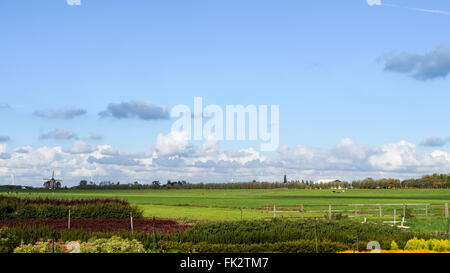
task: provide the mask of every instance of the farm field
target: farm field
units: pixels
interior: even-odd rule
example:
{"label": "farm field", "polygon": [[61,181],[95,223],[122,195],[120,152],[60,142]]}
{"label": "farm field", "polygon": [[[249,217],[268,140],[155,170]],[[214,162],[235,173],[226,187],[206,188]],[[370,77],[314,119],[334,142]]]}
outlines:
{"label": "farm field", "polygon": [[450,202],[450,189],[405,189],[349,190],[339,193],[335,193],[331,190],[272,189],[268,190],[257,189],[253,190],[246,189],[238,190],[196,190],[185,189],[175,190],[60,190],[53,193],[49,191],[18,191],[19,197],[28,197],[77,198],[116,198],[124,199],[143,208],[145,217],[155,217],[200,220],[241,220],[260,219],[271,215],[264,213],[259,209],[267,205],[296,205],[303,204],[314,205],[321,204],[325,205],[352,204],[437,203]]}
{"label": "farm field", "polygon": [[[449,219],[441,214],[448,210],[449,190],[287,190],[173,190],[63,190],[49,191],[41,190],[1,193],[0,226],[1,248],[4,253],[67,253],[71,242],[78,241],[78,251],[85,253],[124,253],[151,252],[214,253],[218,252],[241,253],[259,253],[263,252],[286,253],[327,253],[365,250],[370,241],[377,241],[385,251],[420,251],[447,252],[450,248],[448,239]],[[397,211],[397,222],[393,224],[385,221],[391,211]],[[306,210],[299,210],[299,205],[307,206],[305,219],[298,219]],[[429,217],[420,217],[423,208]],[[275,205],[279,208],[273,213],[270,209]],[[375,213],[370,209],[375,203]],[[376,208],[380,209],[379,216]],[[352,207],[359,208],[352,211]]]}

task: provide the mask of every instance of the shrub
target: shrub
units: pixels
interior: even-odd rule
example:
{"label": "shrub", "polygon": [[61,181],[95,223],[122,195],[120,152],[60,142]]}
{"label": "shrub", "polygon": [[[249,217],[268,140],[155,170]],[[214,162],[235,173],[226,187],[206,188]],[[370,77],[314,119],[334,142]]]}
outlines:
{"label": "shrub", "polygon": [[[80,243],[80,252],[83,253],[140,253],[145,252],[144,246],[136,240],[129,240],[114,236],[110,238],[106,239],[105,238],[99,239],[92,239],[87,242]],[[69,242],[63,243],[60,239],[53,244],[51,240],[44,241],[43,238],[37,242],[33,244],[26,244],[22,243],[21,245],[14,249],[14,253],[68,253],[74,251],[68,247]]]}
{"label": "shrub", "polygon": [[392,240],[390,249],[393,250],[399,250],[399,248],[396,242],[394,240],[393,242]]}
{"label": "shrub", "polygon": [[10,233],[6,227],[0,227],[0,253],[11,253],[17,243],[17,238]]}
{"label": "shrub", "polygon": [[439,252],[450,251],[450,240],[443,240],[433,239],[427,240],[415,238],[413,238],[407,242],[404,249],[407,250],[429,250]]}
{"label": "shrub", "polygon": [[[202,242],[195,244],[187,242],[188,243],[168,242],[161,242],[160,249],[164,252],[176,250],[183,252],[208,253],[316,253],[316,248],[315,241],[307,240],[299,240],[297,241],[292,241],[272,243],[254,244],[209,244],[206,242]],[[321,253],[333,253],[349,249],[348,247],[341,243],[326,241],[320,241],[318,244],[318,251]]]}
{"label": "shrub", "polygon": [[40,240],[34,244],[22,244],[14,249],[14,253],[53,253],[51,252],[58,253],[67,253],[72,251],[68,249],[66,245],[61,242],[61,240],[57,241],[53,244],[51,240],[44,241],[42,238],[41,240]]}
{"label": "shrub", "polygon": [[81,252],[84,253],[140,253],[145,252],[144,245],[135,239],[131,240],[121,238],[119,237],[115,236],[108,239],[102,239],[90,240],[89,242],[81,244]]}

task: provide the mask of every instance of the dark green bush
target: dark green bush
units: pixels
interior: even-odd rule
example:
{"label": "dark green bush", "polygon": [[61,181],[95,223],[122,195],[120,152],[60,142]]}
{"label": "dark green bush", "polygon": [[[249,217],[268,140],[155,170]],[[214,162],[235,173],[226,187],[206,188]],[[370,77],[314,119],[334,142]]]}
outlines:
{"label": "dark green bush", "polygon": [[[68,217],[69,206],[64,204],[44,203],[31,203],[21,202],[19,198],[14,203],[7,199],[0,200],[0,220],[9,219],[63,219]],[[71,206],[71,218],[126,218],[130,217],[130,212],[132,213],[134,218],[143,218],[143,210],[126,202],[100,202],[96,203],[78,203]]]}

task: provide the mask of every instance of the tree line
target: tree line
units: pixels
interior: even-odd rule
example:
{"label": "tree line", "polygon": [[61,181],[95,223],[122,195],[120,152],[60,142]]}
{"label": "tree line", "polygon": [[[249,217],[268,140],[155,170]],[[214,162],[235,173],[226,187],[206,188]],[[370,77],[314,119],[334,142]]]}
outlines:
{"label": "tree line", "polygon": [[432,175],[425,175],[420,178],[412,178],[403,180],[392,178],[374,179],[369,177],[362,180],[355,180],[351,182],[337,180],[330,182],[314,182],[309,180],[278,182],[259,182],[255,180],[248,182],[216,183],[192,183],[185,181],[176,181],[168,180],[165,184],[158,181],[154,181],[149,184],[142,184],[137,181],[133,183],[122,184],[118,182],[103,181],[98,184],[84,180],[80,181],[79,185],[71,188],[74,189],[279,189],[279,188],[294,189],[383,189],[420,188],[420,189],[429,188],[450,188],[450,174],[434,174]]}
{"label": "tree line", "polygon": [[279,188],[296,189],[327,189],[348,188],[350,183],[343,181],[339,181],[337,180],[333,182],[323,183],[315,183],[309,180],[282,182],[258,182],[254,180],[250,182],[213,183],[191,183],[184,181],[174,181],[168,180],[165,184],[158,181],[154,181],[150,184],[142,184],[137,181],[133,183],[122,184],[118,182],[103,181],[98,184],[84,180],[81,180],[78,186],[72,187],[72,189],[275,189]]}

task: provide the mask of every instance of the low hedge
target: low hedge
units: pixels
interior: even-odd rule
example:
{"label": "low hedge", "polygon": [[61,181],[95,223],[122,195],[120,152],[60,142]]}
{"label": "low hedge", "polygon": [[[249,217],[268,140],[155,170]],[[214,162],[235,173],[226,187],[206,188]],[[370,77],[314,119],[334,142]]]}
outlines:
{"label": "low hedge", "polygon": [[272,243],[252,244],[210,244],[206,242],[202,242],[196,244],[189,242],[182,243],[169,241],[160,243],[161,251],[166,252],[177,251],[189,253],[317,253],[315,252],[324,253],[335,253],[341,251],[348,250],[349,247],[339,242],[323,241],[319,241],[316,249],[315,241],[309,240],[299,240],[297,241],[292,241]]}
{"label": "low hedge", "polygon": [[[0,204],[0,220],[11,219],[63,219],[68,217],[69,206],[63,204],[41,203],[31,203],[19,202],[13,203],[2,201]],[[136,206],[131,205],[127,203],[111,202],[107,203],[79,203],[70,207],[71,217],[74,218],[130,218],[130,212],[132,212],[134,218],[143,218],[143,210]]]}

